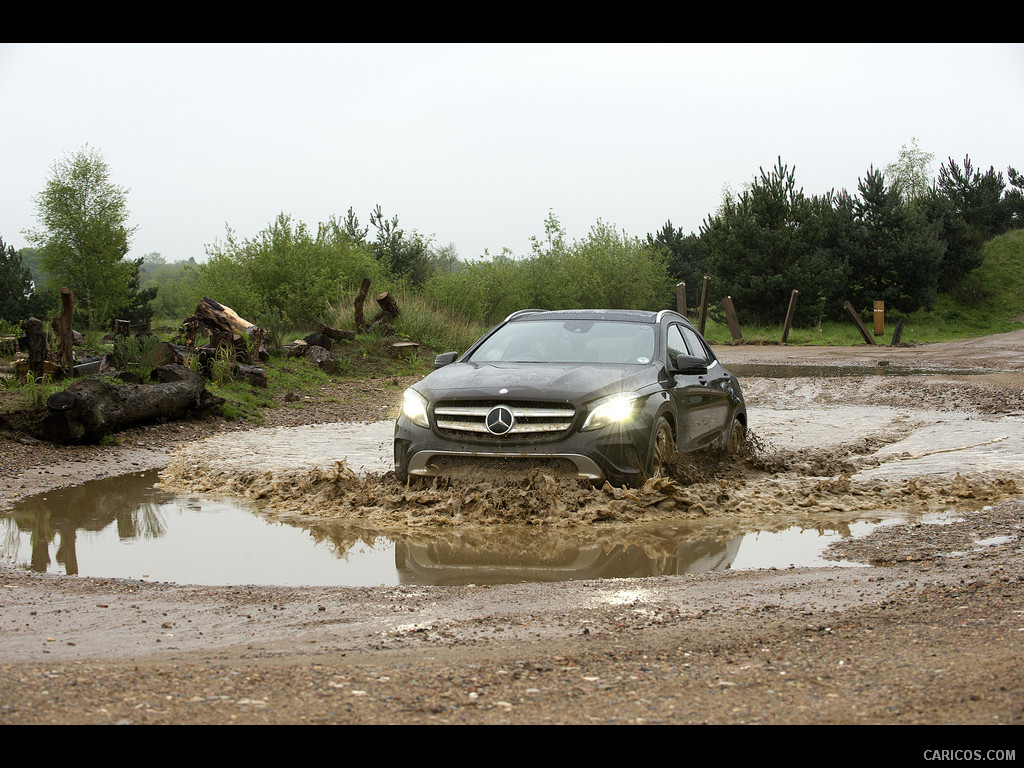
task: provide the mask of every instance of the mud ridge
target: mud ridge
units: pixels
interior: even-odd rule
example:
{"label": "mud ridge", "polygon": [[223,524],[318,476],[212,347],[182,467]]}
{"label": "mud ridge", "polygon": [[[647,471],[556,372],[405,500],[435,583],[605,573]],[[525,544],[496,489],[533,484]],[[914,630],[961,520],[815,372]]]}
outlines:
{"label": "mud ridge", "polygon": [[961,473],[891,479],[860,477],[856,471],[879,463],[871,452],[892,439],[876,438],[827,449],[775,450],[754,439],[745,455],[729,457],[709,465],[706,457],[679,457],[671,477],[650,478],[640,489],[598,486],[537,470],[521,476],[472,475],[399,483],[392,473],[359,475],[343,460],[330,467],[248,470],[204,460],[201,451],[174,456],[161,477],[161,486],[168,490],[240,496],[259,501],[265,513],[273,516],[343,520],[383,531],[408,531],[433,527],[515,525],[569,528],[596,524],[625,525],[656,521],[689,520],[727,516],[734,519],[792,515],[833,517],[880,510],[918,512],[986,505],[1021,493],[1018,480],[1001,474]]}

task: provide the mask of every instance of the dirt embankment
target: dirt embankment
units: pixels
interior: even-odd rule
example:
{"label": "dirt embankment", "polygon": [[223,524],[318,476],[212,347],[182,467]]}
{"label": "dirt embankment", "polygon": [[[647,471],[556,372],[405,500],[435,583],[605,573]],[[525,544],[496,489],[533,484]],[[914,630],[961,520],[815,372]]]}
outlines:
{"label": "dirt embankment", "polygon": [[[1012,499],[970,513],[947,525],[905,524],[879,527],[867,538],[845,541],[833,554],[872,566],[826,569],[791,569],[606,581],[455,587],[306,588],[206,587],[36,575],[7,568],[0,571],[0,723],[872,723],[1019,724],[1024,720],[1024,664],[1018,651],[1024,631],[1022,501]],[[797,412],[813,411],[826,396],[845,402],[857,392],[864,401],[921,414],[949,409],[1017,424],[1024,373],[836,381],[828,387],[784,392]],[[106,472],[128,460],[161,467],[169,446],[211,433],[208,425],[169,425],[128,434],[119,448],[58,450],[5,438],[1,475],[9,498]],[[1024,372],[1023,333],[990,340],[916,348],[913,365],[964,365]],[[718,350],[725,364],[779,361],[892,365],[915,350],[848,350],[769,347],[723,347]],[[758,381],[747,386],[752,402],[772,405],[782,386]],[[388,407],[397,390],[382,392],[374,410]],[[320,421],[314,404],[296,420]]]}

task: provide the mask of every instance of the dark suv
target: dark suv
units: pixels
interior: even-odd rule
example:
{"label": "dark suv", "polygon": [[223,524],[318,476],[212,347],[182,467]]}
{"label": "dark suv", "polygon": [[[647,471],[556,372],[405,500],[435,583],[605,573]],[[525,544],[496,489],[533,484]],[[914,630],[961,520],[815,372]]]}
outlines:
{"label": "dark suv", "polygon": [[454,351],[436,357],[435,371],[406,391],[394,434],[395,475],[403,482],[409,477],[447,474],[468,467],[488,467],[505,473],[540,465],[598,482],[635,486],[661,473],[674,450],[685,452],[710,447],[733,450],[746,434],[747,414],[739,383],[718,361],[706,342],[684,317],[672,311],[593,310],[550,311],[521,310],[488,332],[460,357]]}

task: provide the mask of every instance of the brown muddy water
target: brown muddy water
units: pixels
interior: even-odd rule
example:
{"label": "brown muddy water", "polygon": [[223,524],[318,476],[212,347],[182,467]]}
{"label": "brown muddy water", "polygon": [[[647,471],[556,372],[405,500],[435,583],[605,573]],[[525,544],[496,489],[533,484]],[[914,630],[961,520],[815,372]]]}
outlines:
{"label": "brown muddy water", "polygon": [[224,434],[180,448],[165,470],[99,480],[22,500],[0,523],[4,561],[36,571],[181,583],[311,585],[474,584],[654,576],[708,571],[845,565],[826,557],[829,544],[908,517],[937,525],[955,518],[957,512],[1019,494],[1024,486],[1024,417],[815,403],[814,384],[795,380],[785,398],[749,409],[754,431],[750,453],[714,464],[681,462],[674,478],[659,478],[636,490],[598,488],[538,472],[523,478],[470,477],[402,486],[389,473],[392,423],[331,424]]}

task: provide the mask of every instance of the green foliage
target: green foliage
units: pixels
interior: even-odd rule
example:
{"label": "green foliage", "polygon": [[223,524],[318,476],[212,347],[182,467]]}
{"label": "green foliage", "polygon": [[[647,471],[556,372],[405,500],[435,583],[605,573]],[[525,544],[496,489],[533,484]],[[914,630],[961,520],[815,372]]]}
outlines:
{"label": "green foliage", "polygon": [[161,345],[161,341],[157,336],[150,334],[136,336],[115,336],[112,346],[112,354],[115,365],[119,370],[131,372],[144,381],[149,379],[152,372],[156,366],[157,355]]}
{"label": "green foliage", "polygon": [[55,163],[45,188],[36,198],[37,218],[41,228],[27,234],[40,249],[42,266],[52,282],[67,286],[75,292],[77,305],[85,315],[87,328],[101,327],[127,309],[139,298],[135,293],[138,264],[124,260],[134,228],[128,226],[127,189],[111,182],[108,166],[99,153],[86,147],[73,155]]}
{"label": "green foliage", "polygon": [[34,288],[30,270],[22,263],[22,259],[12,246],[6,246],[0,237],[0,320],[15,324],[31,316],[42,316],[43,303]]}
{"label": "green foliage", "polygon": [[545,240],[533,238],[533,256],[517,260],[504,255],[468,263],[456,272],[436,274],[426,284],[425,293],[434,303],[476,323],[494,324],[516,310],[529,307],[542,309],[605,308],[635,308],[658,309],[667,306],[673,295],[673,285],[662,250],[617,231],[613,226],[598,221],[583,240],[567,243],[564,230],[552,214],[545,223]]}
{"label": "green foliage", "polygon": [[916,138],[912,138],[910,147],[902,145],[898,159],[885,167],[884,174],[887,182],[907,204],[928,196],[932,184],[931,167],[934,160],[934,154],[925,152],[918,147]]}
{"label": "green foliage", "polygon": [[922,211],[905,203],[898,188],[886,186],[882,173],[871,168],[858,185],[859,198],[842,198],[841,207],[849,206],[852,224],[843,248],[851,269],[850,280],[845,293],[855,308],[867,307],[874,301],[884,301],[886,309],[908,313],[932,305],[937,293],[939,270],[946,247],[938,238],[939,227],[927,220]]}
{"label": "green foliage", "polygon": [[937,188],[949,201],[955,210],[978,235],[979,239],[984,240],[1008,230],[1012,224],[1012,211],[1001,203],[1005,185],[1002,175],[991,168],[984,173],[974,169],[969,157],[965,157],[962,168],[951,158],[940,167]]}
{"label": "green foliage", "polygon": [[708,262],[717,296],[731,296],[741,321],[757,323],[775,323],[784,321],[792,289],[800,291],[795,322],[802,324],[818,322],[847,278],[847,264],[829,245],[832,197],[808,197],[796,186],[794,170],[783,165],[780,158],[775,168],[767,173],[763,168],[747,190],[734,198],[727,198],[718,213],[705,220],[700,235],[710,256]]}
{"label": "green foliage", "polygon": [[155,317],[174,318],[177,322],[193,313],[203,295],[203,290],[200,284],[200,269],[194,258],[181,262],[166,263],[161,258],[159,262],[150,262],[150,254],[144,257],[140,279],[142,287],[156,289],[156,295],[150,304]]}
{"label": "green foliage", "polygon": [[251,240],[238,240],[229,229],[226,244],[213,246],[208,249],[209,261],[197,267],[197,283],[201,293],[229,306],[241,315],[265,327],[272,327],[289,320],[302,324],[313,324],[325,315],[328,303],[360,283],[365,276],[378,281],[385,273],[369,249],[356,243],[336,219],[320,224],[314,236],[303,223],[294,223],[289,215],[281,214],[270,226]]}
{"label": "green foliage", "polygon": [[371,245],[378,260],[390,273],[409,280],[416,286],[422,285],[433,271],[430,242],[414,231],[410,236],[399,228],[397,215],[388,220],[384,218],[381,208],[378,204],[370,218],[371,224],[377,231],[377,238]]}
{"label": "green foliage", "polygon": [[685,235],[681,229],[674,228],[669,220],[656,235],[647,234],[647,244],[662,253],[667,263],[670,276],[677,282],[685,282],[688,294],[687,302],[694,304],[699,296],[704,276],[708,274],[709,266],[709,255],[705,241],[693,234]]}

